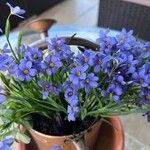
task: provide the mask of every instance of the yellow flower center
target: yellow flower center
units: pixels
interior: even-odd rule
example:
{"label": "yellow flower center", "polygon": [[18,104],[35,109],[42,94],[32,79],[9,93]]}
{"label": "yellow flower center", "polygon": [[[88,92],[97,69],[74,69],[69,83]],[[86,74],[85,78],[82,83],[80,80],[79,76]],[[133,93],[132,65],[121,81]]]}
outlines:
{"label": "yellow flower center", "polygon": [[3,54],[4,53],[3,50],[0,49],[0,54]]}
{"label": "yellow flower center", "polygon": [[88,77],[85,81],[87,82],[85,83],[89,83],[90,81],[90,79]]}
{"label": "yellow flower center", "polygon": [[124,44],[124,40],[120,40],[120,44]]}
{"label": "yellow flower center", "polygon": [[34,54],[33,57],[35,59],[39,58],[38,57],[37,54]]}
{"label": "yellow flower center", "polygon": [[49,65],[52,69],[55,65],[54,63],[50,63]]}
{"label": "yellow flower center", "polygon": [[81,72],[79,71],[75,74],[79,77],[81,74]]}
{"label": "yellow flower center", "polygon": [[130,65],[132,64],[127,64],[128,67],[132,66]]}
{"label": "yellow flower center", "polygon": [[147,86],[148,89],[150,89],[150,86]]}
{"label": "yellow flower center", "polygon": [[143,83],[145,81],[142,79],[140,79],[140,83]]}
{"label": "yellow flower center", "polygon": [[49,86],[47,85],[45,85],[44,88],[45,91],[48,91],[49,90]]}
{"label": "yellow flower center", "polygon": [[57,46],[56,49],[58,51],[60,51],[61,50],[59,46]]}
{"label": "yellow flower center", "polygon": [[149,95],[145,97],[147,98],[145,99],[150,100],[150,96]]}
{"label": "yellow flower center", "polygon": [[100,60],[98,60],[98,64],[101,65],[102,63],[102,61]]}
{"label": "yellow flower center", "polygon": [[147,48],[145,47],[142,49],[145,53],[147,50]]}
{"label": "yellow flower center", "polygon": [[73,92],[69,91],[71,92],[67,92],[69,93],[66,95],[71,96],[73,95]]}
{"label": "yellow flower center", "polygon": [[29,72],[26,68],[23,72],[26,76]]}
{"label": "yellow flower center", "polygon": [[84,62],[87,63],[88,61],[87,57],[86,59],[85,57]]}

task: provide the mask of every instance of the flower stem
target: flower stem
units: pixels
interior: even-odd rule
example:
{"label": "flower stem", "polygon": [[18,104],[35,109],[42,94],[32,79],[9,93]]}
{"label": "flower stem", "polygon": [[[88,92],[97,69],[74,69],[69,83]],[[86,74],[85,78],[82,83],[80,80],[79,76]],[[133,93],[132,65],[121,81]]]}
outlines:
{"label": "flower stem", "polygon": [[9,46],[11,50],[11,51],[13,54],[13,55],[17,62],[19,62],[19,61],[13,49],[9,40],[9,38],[6,38]]}
{"label": "flower stem", "polygon": [[8,17],[7,17],[5,29],[5,34],[7,42],[13,55],[17,62],[19,62],[19,61],[13,49],[9,40],[10,28],[10,21],[9,20],[11,16],[11,12]]}

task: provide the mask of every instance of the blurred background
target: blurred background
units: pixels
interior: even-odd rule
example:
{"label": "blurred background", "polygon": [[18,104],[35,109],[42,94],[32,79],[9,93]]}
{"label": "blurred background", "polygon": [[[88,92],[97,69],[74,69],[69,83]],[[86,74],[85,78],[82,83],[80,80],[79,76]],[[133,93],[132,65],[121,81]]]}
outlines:
{"label": "blurred background", "polygon": [[17,27],[21,23],[22,26],[33,19],[44,18],[52,18],[57,20],[59,24],[72,24],[82,26],[98,26],[107,28],[108,26],[110,29],[121,30],[123,26],[127,29],[133,29],[135,34],[139,37],[145,40],[150,40],[150,32],[149,28],[150,24],[150,0],[43,0],[34,1],[28,0],[21,0],[17,1],[7,0],[2,0],[0,6],[0,13],[1,27],[4,28],[5,22],[6,17],[9,12],[9,8],[6,6],[6,2],[10,2],[11,4],[20,6],[26,10],[25,20],[15,17],[12,18],[12,23],[11,25],[12,29]]}
{"label": "blurred background", "polygon": [[[76,29],[74,28],[69,28],[72,26],[77,28],[80,32],[84,30],[84,26],[86,29],[86,31],[92,30],[94,36],[94,32],[101,28],[109,28],[113,30],[120,30],[124,27],[129,30],[132,29],[134,30],[134,34],[143,40],[150,40],[150,0],[38,0],[34,1],[30,0],[21,0],[17,1],[9,0],[1,0],[0,9],[0,27],[4,29],[5,21],[7,16],[9,12],[9,8],[6,6],[6,2],[10,2],[13,6],[17,5],[26,10],[25,19],[21,19],[14,16],[11,21],[11,27],[12,31],[17,31],[20,29],[24,30],[24,35],[31,34],[30,38],[26,38],[25,43],[27,43],[33,39],[39,38],[32,35],[33,33],[27,26],[28,23],[34,20],[42,19],[47,18],[54,19],[58,22],[53,26],[58,26],[62,27],[67,25],[67,29],[65,26],[65,31],[71,29]],[[120,117],[122,121],[125,131],[125,150],[150,150],[150,124],[147,123],[146,118],[142,117],[142,114],[136,115],[132,114],[132,115]],[[92,37],[92,33],[87,35]],[[57,27],[56,30],[59,32]],[[63,29],[61,27],[61,32]]]}

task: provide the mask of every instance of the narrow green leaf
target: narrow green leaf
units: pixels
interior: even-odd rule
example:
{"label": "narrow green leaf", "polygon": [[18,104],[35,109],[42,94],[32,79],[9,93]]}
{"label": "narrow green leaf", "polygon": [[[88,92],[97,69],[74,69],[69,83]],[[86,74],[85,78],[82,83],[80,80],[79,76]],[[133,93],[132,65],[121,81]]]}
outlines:
{"label": "narrow green leaf", "polygon": [[82,120],[86,117],[87,113],[87,109],[84,108],[82,112],[81,113],[81,118]]}
{"label": "narrow green leaf", "polygon": [[113,97],[112,93],[110,93],[109,98],[110,101],[113,101]]}
{"label": "narrow green leaf", "polygon": [[29,144],[31,140],[29,136],[24,133],[18,132],[17,136],[18,134],[18,139],[24,143],[27,144]]}
{"label": "narrow green leaf", "polygon": [[21,31],[20,31],[18,35],[17,46],[18,50],[20,48],[22,40],[22,35],[23,35]]}
{"label": "narrow green leaf", "polygon": [[5,30],[5,34],[7,38],[9,38],[10,28],[10,23],[8,19],[6,21]]}
{"label": "narrow green leaf", "polygon": [[28,120],[21,120],[21,124],[26,128],[29,129],[33,128],[32,127]]}

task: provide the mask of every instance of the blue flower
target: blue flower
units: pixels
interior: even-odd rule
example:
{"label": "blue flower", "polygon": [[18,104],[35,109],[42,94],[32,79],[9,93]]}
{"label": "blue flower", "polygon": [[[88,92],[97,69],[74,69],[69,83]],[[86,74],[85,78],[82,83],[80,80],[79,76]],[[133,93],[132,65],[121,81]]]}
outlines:
{"label": "blue flower", "polygon": [[2,85],[1,87],[0,85],[0,104],[3,104],[5,102],[6,98],[6,96],[5,95],[1,93],[3,89]]}
{"label": "blue flower", "polygon": [[82,87],[85,87],[85,91],[87,92],[91,92],[89,91],[93,88],[96,88],[98,85],[97,80],[98,82],[98,77],[95,76],[94,73],[90,73],[89,75],[88,73],[85,79],[85,80],[82,81],[81,84]]}
{"label": "blue flower", "polygon": [[138,60],[134,60],[133,55],[129,55],[128,57],[127,55],[127,59],[126,62],[125,62],[121,64],[120,65],[121,68],[125,71],[126,71],[126,74],[133,73],[136,71],[136,65],[138,64]]}
{"label": "blue flower", "polygon": [[105,57],[105,55],[100,53],[97,53],[94,59],[94,63],[93,68],[94,66],[94,70],[97,74],[97,72],[102,71],[102,66],[103,60]]}
{"label": "blue flower", "polygon": [[99,45],[99,50],[100,52],[104,52],[104,51],[106,47],[105,43],[98,43]]}
{"label": "blue flower", "polygon": [[0,142],[0,150],[11,150],[10,145],[11,147],[11,145],[14,141],[12,138],[8,137],[7,137],[1,141]]}
{"label": "blue flower", "polygon": [[56,73],[58,70],[62,65],[62,63],[57,57],[53,56],[47,56],[45,59],[44,63],[41,64],[42,69],[46,69],[47,74],[50,75]]}
{"label": "blue flower", "polygon": [[21,18],[25,18],[22,16],[21,15],[25,13],[25,10],[20,8],[19,6],[12,7],[7,1],[6,5],[8,5],[10,9],[10,13],[13,15],[15,15]]}
{"label": "blue flower", "polygon": [[100,36],[99,37],[96,41],[98,43],[105,43],[108,36],[108,34],[110,31],[108,28],[107,30],[103,30],[100,32]]}
{"label": "blue flower", "polygon": [[14,61],[12,57],[9,55],[7,54],[11,51],[7,48],[8,46],[8,44],[6,44],[2,47],[4,48],[0,48],[0,69],[1,71],[5,71],[8,70],[9,67],[7,66],[12,65],[10,64]]}
{"label": "blue flower", "polygon": [[117,84],[111,84],[108,88],[107,92],[112,94],[113,96],[113,100],[117,103],[121,102],[120,101],[120,97],[123,93],[123,89],[121,85]]}
{"label": "blue flower", "polygon": [[114,50],[116,50],[115,46],[116,42],[116,39],[114,37],[108,36],[109,32],[109,29],[105,30],[101,32],[100,31],[100,36],[96,41],[98,44],[99,42],[100,48],[99,50],[104,52],[105,54],[109,53],[109,54]]}
{"label": "blue flower", "polygon": [[60,87],[56,87],[56,86],[52,84],[50,87],[50,92],[55,95],[59,95],[60,91],[61,93],[62,88]]}
{"label": "blue flower", "polygon": [[113,77],[113,82],[120,83],[118,84],[124,85],[127,83],[124,81],[124,77],[120,75],[117,75]]}
{"label": "blue flower", "polygon": [[141,57],[142,52],[142,48],[141,48],[143,44],[140,42],[136,42],[134,46],[132,48],[131,53],[132,53],[134,57],[139,59],[139,57]]}
{"label": "blue flower", "polygon": [[141,92],[141,101],[142,103],[150,105],[150,85],[148,86],[143,88]]}
{"label": "blue flower", "polygon": [[133,35],[132,37],[133,31],[132,30],[128,32],[127,33],[126,29],[123,28],[120,34],[116,36],[117,43],[117,47],[122,50],[130,50],[136,41],[134,37]]}
{"label": "blue flower", "polygon": [[40,81],[39,80],[38,84],[41,88],[42,87],[43,90],[42,91],[43,99],[47,99],[50,91],[50,87],[53,85],[48,82]]}
{"label": "blue flower", "polygon": [[6,54],[7,55],[2,55],[4,56],[0,57],[1,58],[0,61],[0,69],[1,71],[5,71],[8,70],[10,64],[14,61],[13,58]]}
{"label": "blue flower", "polygon": [[70,48],[66,43],[65,45],[65,40],[60,38],[55,38],[51,39],[47,42],[51,43],[48,45],[48,50],[49,50],[51,54],[53,54],[61,60],[66,59],[73,57],[73,53]]}
{"label": "blue flower", "polygon": [[50,149],[51,150],[63,150],[61,146],[57,145],[55,146]]}
{"label": "blue flower", "polygon": [[134,80],[134,82],[142,87],[147,87],[149,82],[150,82],[148,75],[146,75],[144,70],[142,70],[138,73],[135,72],[132,76]]}
{"label": "blue flower", "polygon": [[77,116],[80,111],[80,110],[78,106],[68,106],[67,113],[68,111],[68,121],[75,121]]}
{"label": "blue flower", "polygon": [[43,99],[47,99],[49,94],[49,92],[50,92],[55,95],[58,95],[60,93],[61,89],[62,88],[57,88],[57,87],[48,82],[42,81],[38,81],[38,85],[41,87],[42,87],[43,90],[42,91]]}
{"label": "blue flower", "polygon": [[75,89],[71,87],[70,87],[66,89],[65,93],[65,97],[68,103],[72,106],[77,106],[78,102],[78,98],[77,94],[78,94],[76,89]]}
{"label": "blue flower", "polygon": [[120,65],[121,64],[125,64],[127,60],[128,55],[125,53],[118,53],[118,55],[116,57]]}
{"label": "blue flower", "polygon": [[112,63],[114,60],[116,62],[114,58],[112,56],[108,55],[105,55],[107,56],[102,59],[102,64],[101,65],[103,69],[103,70],[105,73],[109,73],[112,69],[114,67]]}
{"label": "blue flower", "polygon": [[71,87],[72,88],[76,88],[77,90],[76,86],[74,86],[72,82],[69,80],[68,80],[63,83],[63,87],[66,89]]}
{"label": "blue flower", "polygon": [[25,53],[25,57],[26,59],[34,62],[38,62],[42,61],[43,53],[42,52],[37,49],[39,48],[33,48],[28,46],[27,48],[27,52]]}
{"label": "blue flower", "polygon": [[86,73],[85,72],[88,68],[88,66],[78,66],[80,67],[73,68],[70,73],[69,78],[71,82],[75,85],[80,85],[80,81],[85,79],[86,77]]}
{"label": "blue flower", "polygon": [[127,66],[128,70],[127,73],[131,73],[135,72],[136,68],[134,67],[138,64],[138,60],[134,60],[133,55],[129,55],[131,56],[128,56],[127,61]]}
{"label": "blue flower", "polygon": [[93,65],[93,61],[94,55],[95,53],[89,50],[85,50],[84,53],[80,54],[78,54],[76,58],[78,62],[82,65],[86,65],[91,66]]}
{"label": "blue flower", "polygon": [[103,97],[107,97],[109,94],[107,90],[101,90],[101,92],[100,92]]}
{"label": "blue flower", "polygon": [[105,44],[105,50],[104,50],[106,54],[109,53],[109,55],[112,51],[116,50],[115,51],[117,50],[116,47],[114,47],[116,43],[116,39],[113,37],[108,36],[106,39]]}
{"label": "blue flower", "polygon": [[8,54],[10,51],[10,49],[8,49],[8,44],[7,43],[5,44],[4,45],[1,49],[0,47],[0,57],[2,57],[4,55]]}
{"label": "blue flower", "polygon": [[14,75],[12,76],[17,77],[18,69],[18,64],[14,61],[12,62],[8,65],[8,68],[9,74]]}
{"label": "blue flower", "polygon": [[150,55],[150,42],[145,42],[147,43],[141,44],[142,55],[141,53],[141,56],[143,58],[148,58]]}
{"label": "blue flower", "polygon": [[150,75],[150,62],[146,62],[148,63],[145,63],[143,67],[144,67],[145,73],[145,74]]}
{"label": "blue flower", "polygon": [[37,70],[33,68],[32,67],[32,62],[31,61],[27,61],[23,59],[20,61],[20,62],[17,73],[17,75],[19,79],[19,80],[24,81],[26,78],[27,81],[31,81],[33,77],[37,74]]}

